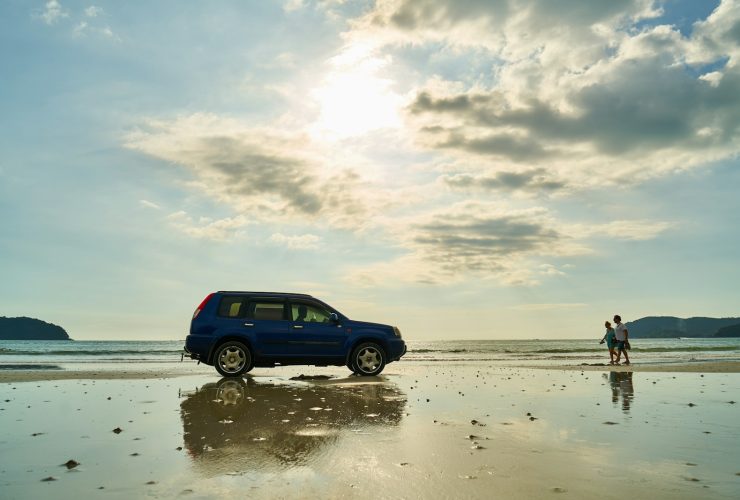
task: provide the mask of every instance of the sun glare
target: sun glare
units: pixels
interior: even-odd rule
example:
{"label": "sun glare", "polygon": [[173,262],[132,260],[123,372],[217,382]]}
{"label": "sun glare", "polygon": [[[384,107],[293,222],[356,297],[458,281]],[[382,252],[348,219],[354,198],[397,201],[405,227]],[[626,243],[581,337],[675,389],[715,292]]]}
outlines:
{"label": "sun glare", "polygon": [[399,109],[401,105],[401,97],[391,90],[392,81],[378,76],[378,72],[387,64],[387,60],[369,56],[353,55],[349,57],[345,54],[332,60],[333,69],[324,78],[322,86],[315,89],[311,94],[319,106],[319,117],[312,130],[313,135],[324,138],[337,139],[359,136],[371,131],[384,128],[394,128],[400,125]]}

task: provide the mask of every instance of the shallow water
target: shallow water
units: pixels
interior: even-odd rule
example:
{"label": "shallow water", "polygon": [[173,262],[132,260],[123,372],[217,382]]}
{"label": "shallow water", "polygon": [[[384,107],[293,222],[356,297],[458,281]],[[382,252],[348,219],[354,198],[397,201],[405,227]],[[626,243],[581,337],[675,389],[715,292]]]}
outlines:
{"label": "shallow water", "polygon": [[[740,452],[736,441],[740,430],[740,404],[730,403],[740,395],[740,374],[572,372],[495,367],[485,362],[391,364],[380,378],[347,377],[342,368],[297,368],[257,369],[242,381],[202,374],[171,379],[119,380],[73,380],[0,384],[0,488],[3,498],[76,498],[98,493],[110,498],[169,497],[213,498],[219,496],[357,498],[463,497],[488,498],[494,490],[499,498],[540,497],[564,491],[574,498],[641,498],[649,491],[652,498],[737,498],[740,493]],[[332,379],[289,380],[298,373],[329,375]],[[81,465],[69,471],[60,464],[74,458]],[[41,482],[50,475],[58,481]]]}

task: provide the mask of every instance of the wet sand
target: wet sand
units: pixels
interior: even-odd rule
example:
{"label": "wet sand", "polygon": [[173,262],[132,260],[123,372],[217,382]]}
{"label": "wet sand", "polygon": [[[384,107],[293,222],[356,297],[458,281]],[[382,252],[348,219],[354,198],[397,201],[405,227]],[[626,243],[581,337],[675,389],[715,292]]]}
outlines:
{"label": "wet sand", "polygon": [[646,371],[639,365],[608,370],[596,366],[549,369],[492,366],[489,362],[449,363],[392,363],[380,378],[347,377],[347,371],[339,368],[289,367],[257,370],[245,379],[221,379],[206,366],[178,369],[168,374],[155,370],[76,372],[82,378],[52,379],[63,371],[43,371],[48,380],[10,380],[19,373],[1,373],[0,394],[0,487],[2,498],[78,497],[125,498],[217,498],[222,496],[260,498],[621,498],[737,498],[740,493],[740,401],[740,377],[735,373]]}

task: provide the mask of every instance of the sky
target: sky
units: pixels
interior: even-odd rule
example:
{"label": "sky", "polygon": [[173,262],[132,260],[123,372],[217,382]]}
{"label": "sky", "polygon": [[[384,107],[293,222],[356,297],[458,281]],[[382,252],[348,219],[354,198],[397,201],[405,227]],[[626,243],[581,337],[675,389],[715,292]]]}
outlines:
{"label": "sky", "polygon": [[395,324],[408,339],[601,338],[603,321],[619,313],[627,321],[650,315],[740,317],[740,1],[646,0],[319,0],[180,2],[20,1],[4,0],[0,10],[0,316],[31,316],[63,326],[74,339],[182,339],[195,306],[212,290],[256,290],[312,293],[353,319]]}

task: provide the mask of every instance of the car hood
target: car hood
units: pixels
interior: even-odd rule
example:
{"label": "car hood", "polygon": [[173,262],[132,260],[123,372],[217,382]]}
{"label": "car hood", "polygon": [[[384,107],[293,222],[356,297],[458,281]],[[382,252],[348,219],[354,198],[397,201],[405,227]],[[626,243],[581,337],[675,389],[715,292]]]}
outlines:
{"label": "car hood", "polygon": [[352,326],[373,328],[388,329],[393,330],[393,327],[389,325],[364,321],[348,320]]}

